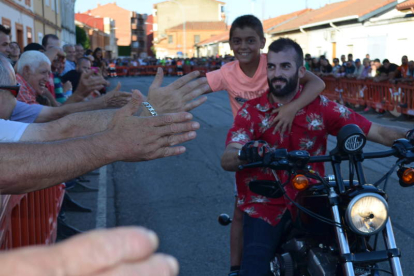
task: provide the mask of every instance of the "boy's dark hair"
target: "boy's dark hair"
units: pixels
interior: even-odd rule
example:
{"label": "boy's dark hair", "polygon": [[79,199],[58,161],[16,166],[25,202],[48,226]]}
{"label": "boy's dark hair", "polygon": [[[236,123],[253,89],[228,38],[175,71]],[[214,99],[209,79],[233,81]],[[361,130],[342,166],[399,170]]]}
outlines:
{"label": "boy's dark hair", "polygon": [[390,63],[388,59],[384,59],[382,63],[384,64],[385,63]]}
{"label": "boy's dark hair", "polygon": [[59,39],[56,35],[52,34],[48,34],[44,36],[42,40],[42,46],[46,48],[48,41],[51,38],[56,40],[60,40]]}
{"label": "boy's dark hair", "polygon": [[261,39],[264,38],[264,33],[262,24],[260,20],[256,17],[252,15],[242,15],[244,16],[237,17],[233,22],[230,29],[230,33],[229,35],[231,40],[234,31],[237,27],[238,28],[242,29],[246,27],[249,27],[256,31],[256,32]]}
{"label": "boy's dark hair", "polygon": [[6,35],[10,35],[11,30],[9,30],[11,29],[0,24],[0,32],[5,34]]}
{"label": "boy's dark hair", "polygon": [[271,51],[276,53],[290,49],[293,49],[296,53],[297,54],[296,61],[297,68],[299,69],[299,67],[303,66],[303,59],[304,59],[303,55],[303,51],[299,44],[298,44],[294,41],[288,38],[279,38],[279,39],[271,43],[269,47],[269,52]]}

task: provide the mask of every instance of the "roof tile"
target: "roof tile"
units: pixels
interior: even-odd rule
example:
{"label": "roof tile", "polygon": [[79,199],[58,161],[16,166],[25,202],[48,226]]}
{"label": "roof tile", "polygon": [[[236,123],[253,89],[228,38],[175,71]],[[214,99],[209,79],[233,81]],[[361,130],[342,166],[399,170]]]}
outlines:
{"label": "roof tile", "polygon": [[292,20],[286,22],[282,24],[274,29],[269,32],[271,33],[277,33],[286,31],[299,29],[302,26],[336,19],[341,18],[354,16],[359,18],[383,7],[389,4],[398,2],[395,0],[348,0],[330,4],[328,4],[321,8],[304,13],[300,15],[296,18]]}

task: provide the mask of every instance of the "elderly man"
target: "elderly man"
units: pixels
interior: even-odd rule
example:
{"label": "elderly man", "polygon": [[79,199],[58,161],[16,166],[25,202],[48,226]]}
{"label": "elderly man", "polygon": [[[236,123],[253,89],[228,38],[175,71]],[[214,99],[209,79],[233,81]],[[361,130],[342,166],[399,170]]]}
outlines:
{"label": "elderly man", "polygon": [[8,57],[10,54],[10,29],[5,27],[2,25],[0,25],[0,54],[1,54],[6,57]]}
{"label": "elderly man", "polygon": [[63,76],[63,75],[72,70],[75,70],[76,68],[76,61],[75,63],[76,57],[76,51],[75,46],[70,44],[67,44],[63,46],[63,49],[66,54],[66,60],[65,67],[61,75]]}

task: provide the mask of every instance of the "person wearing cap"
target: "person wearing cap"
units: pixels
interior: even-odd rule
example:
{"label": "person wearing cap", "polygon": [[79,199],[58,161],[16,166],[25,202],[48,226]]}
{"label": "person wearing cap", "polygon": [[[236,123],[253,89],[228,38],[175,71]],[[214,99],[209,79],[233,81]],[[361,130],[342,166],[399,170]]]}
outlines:
{"label": "person wearing cap", "polygon": [[353,77],[358,78],[360,77],[364,69],[364,66],[362,66],[361,61],[358,57],[355,61],[355,69],[353,75]]}

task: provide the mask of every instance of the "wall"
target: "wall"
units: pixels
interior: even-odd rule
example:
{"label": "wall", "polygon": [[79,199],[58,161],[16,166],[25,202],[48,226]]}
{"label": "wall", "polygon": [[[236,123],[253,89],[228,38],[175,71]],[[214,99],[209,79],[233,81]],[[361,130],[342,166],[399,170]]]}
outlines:
{"label": "wall", "polygon": [[182,5],[182,9],[181,9],[179,4],[172,2],[167,1],[160,3],[156,4],[156,10],[154,16],[154,21],[157,26],[154,26],[154,36],[158,38],[166,35],[165,30],[183,23],[183,9],[186,22],[187,21],[222,21],[220,13],[220,6],[223,4],[210,0],[174,0]]}
{"label": "wall", "polygon": [[74,21],[74,10],[75,0],[61,0],[61,9],[60,9],[62,17],[61,27],[62,27],[61,35],[62,45],[67,44],[76,44],[76,30]]}
{"label": "wall", "polygon": [[[195,48],[195,43],[194,39],[195,35],[200,35],[200,41],[206,40],[212,36],[223,33],[223,30],[196,30],[186,29],[186,39],[185,37],[186,43],[186,50],[184,50],[183,40],[184,38],[184,34],[182,30],[178,31],[172,30],[166,32],[167,37],[166,42],[163,41],[162,45],[157,45],[157,57],[177,57],[177,52],[185,52],[187,57],[193,57],[197,56],[197,51]],[[168,41],[168,35],[173,35],[173,43],[169,44]],[[218,52],[218,49],[215,50],[214,52]]]}
{"label": "wall", "polygon": [[24,48],[28,43],[28,36],[27,27],[31,28],[32,32],[32,40],[35,35],[34,28],[34,23],[33,14],[29,15],[33,10],[33,3],[30,7],[25,5],[21,7],[28,12],[24,12],[14,7],[8,5],[0,1],[0,24],[2,24],[2,18],[10,20],[11,26],[11,41],[16,41],[16,23],[23,25],[23,39],[22,43]]}
{"label": "wall", "polygon": [[[344,26],[339,26],[337,30],[331,27],[318,30],[309,31],[305,30],[306,34],[298,32],[286,36],[298,42],[302,46],[304,53],[308,53],[316,57],[324,53],[330,61],[333,57],[333,42],[336,42],[336,58],[343,54],[347,55],[352,52],[354,59],[358,58],[363,59],[368,52],[372,60],[378,57],[381,61],[387,57],[393,63],[400,64],[402,55],[407,55],[410,60],[414,59],[414,53],[411,48],[414,43],[414,26],[414,18],[386,20],[387,18],[400,17],[405,14],[393,10],[388,13],[364,23],[356,23]],[[276,40],[279,36],[274,36],[271,40]]]}
{"label": "wall", "polygon": [[61,0],[33,0],[34,11],[36,15],[35,18],[35,42],[36,42],[41,44],[41,40],[45,35],[50,34],[54,34],[61,38]]}
{"label": "wall", "polygon": [[131,12],[127,10],[121,8],[112,3],[105,5],[98,5],[98,7],[92,10],[90,10],[90,14],[94,16],[101,17],[109,17],[115,20],[116,28],[117,28],[116,32],[116,36],[118,39],[118,46],[131,46]]}

